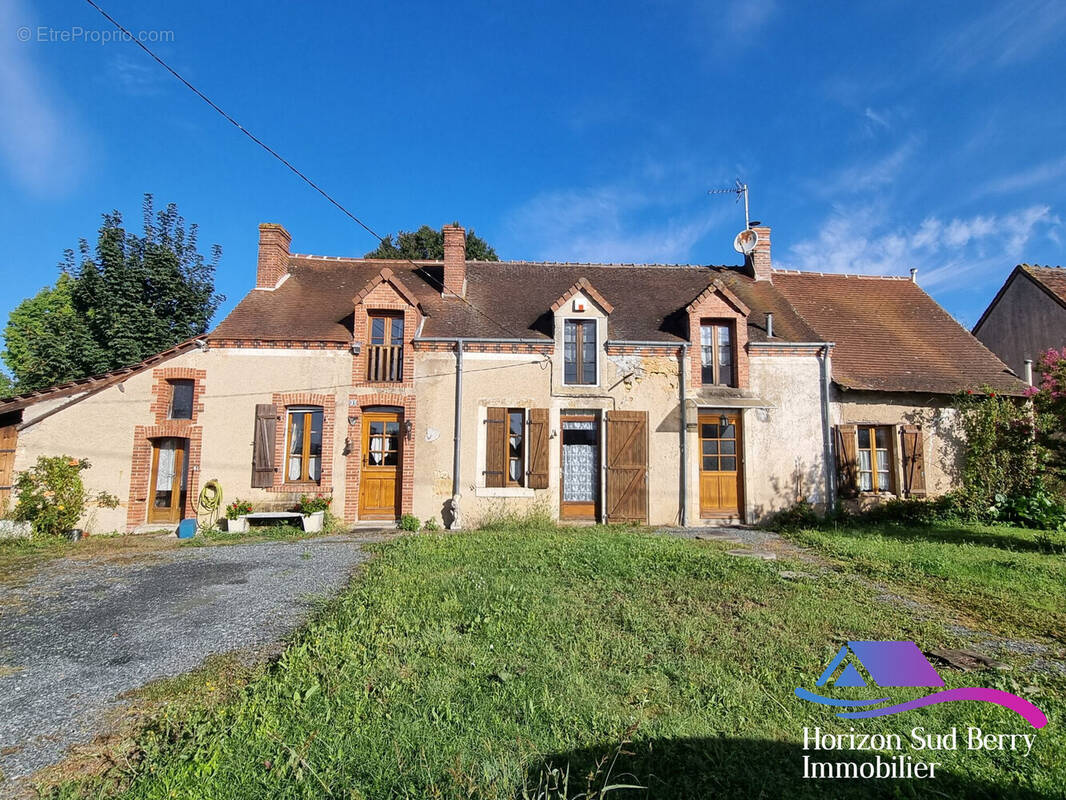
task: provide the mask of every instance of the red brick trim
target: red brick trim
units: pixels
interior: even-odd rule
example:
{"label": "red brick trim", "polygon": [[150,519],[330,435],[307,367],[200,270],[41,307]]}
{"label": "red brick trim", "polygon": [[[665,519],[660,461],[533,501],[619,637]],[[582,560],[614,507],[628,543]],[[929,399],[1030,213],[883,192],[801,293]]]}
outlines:
{"label": "red brick trim", "polygon": [[293,349],[316,350],[348,350],[351,346],[350,342],[307,341],[293,340],[228,339],[217,339],[213,338],[208,341],[211,348],[226,349]]}
{"label": "red brick trim", "polygon": [[[690,361],[691,385],[695,388],[702,386],[700,327],[702,320],[731,323],[733,332],[733,357],[736,373],[735,386],[745,390],[749,384],[748,337],[746,316],[739,311],[733,300],[729,299],[723,287],[718,287],[715,282],[687,307],[689,321]],[[738,309],[746,309],[741,303]]]}
{"label": "red brick trim", "polygon": [[401,514],[411,513],[413,505],[413,492],[415,457],[415,443],[414,428],[416,420],[416,396],[409,394],[380,392],[369,394],[351,394],[347,415],[354,421],[348,425],[348,438],[351,443],[351,450],[346,461],[344,519],[347,524],[358,521],[360,504],[360,483],[362,460],[362,415],[367,408],[375,406],[395,406],[403,408],[403,422],[411,422],[412,434],[408,437],[405,433],[403,441],[401,476]]}
{"label": "red brick trim", "polygon": [[[265,491],[283,493],[320,493],[333,495],[333,455],[335,411],[338,399],[333,395],[304,392],[302,393],[273,393],[271,402],[277,407],[279,419],[275,435],[275,463],[274,484]],[[288,408],[302,406],[322,407],[323,411],[322,451],[321,456],[321,474],[319,483],[309,482],[286,482],[286,464],[285,453],[288,431]]]}
{"label": "red brick trim", "polygon": [[680,351],[680,346],[673,343],[665,342],[661,345],[629,344],[608,342],[605,347],[607,355],[643,355],[654,356],[671,355],[676,356]]}
{"label": "red brick trim", "polygon": [[551,305],[551,312],[557,312],[568,301],[575,295],[580,292],[585,294],[600,306],[604,313],[608,315],[613,312],[613,307],[589,282],[586,278],[582,277]]}
{"label": "red brick trim", "polygon": [[188,451],[186,501],[183,511],[183,518],[194,517],[199,492],[202,445],[202,427],[192,425],[190,420],[165,420],[154,426],[135,426],[131,462],[130,492],[127,507],[127,527],[131,529],[146,523],[151,480],[152,438],[172,437],[188,439]]}
{"label": "red brick trim", "polygon": [[[464,352],[471,353],[497,353],[522,354],[551,355],[554,349],[553,343],[514,343],[485,341],[487,342],[464,342]],[[413,349],[420,352],[456,352],[456,343],[448,341],[436,341],[414,340]]]}
{"label": "red brick trim", "polygon": [[[353,330],[353,341],[362,345],[359,352],[353,359],[352,385],[360,387],[413,387],[414,368],[413,339],[421,317],[417,307],[411,304],[390,281],[381,280],[357,297],[354,307]],[[369,315],[374,312],[402,312],[404,321],[403,366],[403,381],[394,383],[367,382],[367,358],[369,338]]]}
{"label": "red brick trim", "polygon": [[195,424],[199,414],[204,408],[202,400],[204,391],[205,370],[182,367],[165,367],[153,370],[153,377],[155,382],[152,388],[152,401],[150,407],[157,425],[167,420],[171,399],[171,392],[169,381],[176,380],[190,380],[194,381],[192,412],[191,420],[178,420],[191,424]]}

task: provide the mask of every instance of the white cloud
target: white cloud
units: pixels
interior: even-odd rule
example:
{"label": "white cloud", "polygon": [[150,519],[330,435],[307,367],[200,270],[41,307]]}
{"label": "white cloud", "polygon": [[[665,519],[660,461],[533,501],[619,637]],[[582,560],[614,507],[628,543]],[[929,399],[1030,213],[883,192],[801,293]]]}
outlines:
{"label": "white cloud", "polygon": [[880,127],[886,129],[890,127],[889,123],[885,114],[877,112],[870,107],[866,107],[864,111],[864,117],[871,122]]}
{"label": "white cloud", "polygon": [[890,152],[875,160],[866,159],[838,171],[826,180],[817,184],[817,189],[820,194],[829,197],[840,194],[865,192],[887,186],[895,182],[918,148],[919,144],[917,135],[912,135]]}
{"label": "white cloud", "polygon": [[701,0],[692,6],[693,23],[689,31],[690,36],[705,52],[722,55],[731,54],[757,43],[760,39],[755,35],[772,22],[778,11],[777,0]]}
{"label": "white cloud", "polygon": [[107,70],[110,83],[121,88],[128,94],[134,96],[146,96],[159,94],[170,76],[146,58],[133,58],[121,54],[117,54],[108,61]]}
{"label": "white cloud", "polygon": [[[538,194],[509,214],[508,226],[517,248],[532,259],[640,263],[678,263],[688,261],[696,244],[713,228],[737,212],[727,204],[717,205],[707,201],[705,191],[680,191],[671,196],[657,180],[644,178],[629,185],[616,185],[554,191]],[[662,181],[668,185],[674,181],[664,175]],[[685,198],[694,201],[686,205]]]}
{"label": "white cloud", "polygon": [[1058,44],[1066,27],[1066,4],[1058,0],[1018,0],[996,5],[989,11],[945,36],[939,48],[933,51],[935,68],[962,71],[981,66],[1002,67],[1032,59],[1047,47]]}
{"label": "white cloud", "polygon": [[965,274],[973,278],[1003,269],[1025,259],[1025,248],[1038,235],[1057,237],[1062,220],[1046,205],[1034,205],[1004,214],[983,215],[945,220],[930,216],[913,228],[888,225],[884,209],[878,206],[850,209],[837,206],[816,235],[793,246],[783,262],[810,270],[867,274],[905,274],[910,267],[918,267],[925,287],[934,287]]}
{"label": "white cloud", "polygon": [[1034,166],[1026,170],[1007,175],[991,181],[977,190],[977,196],[982,196],[1023,192],[1062,178],[1066,175],[1066,157],[1053,159]]}
{"label": "white cloud", "polygon": [[4,118],[0,128],[0,150],[10,172],[19,183],[37,195],[66,190],[80,169],[84,150],[69,114],[61,112],[59,104],[51,95],[32,60],[35,43],[19,41],[15,31],[22,29],[33,30],[32,17],[15,2],[0,3],[0,106],[4,111]]}

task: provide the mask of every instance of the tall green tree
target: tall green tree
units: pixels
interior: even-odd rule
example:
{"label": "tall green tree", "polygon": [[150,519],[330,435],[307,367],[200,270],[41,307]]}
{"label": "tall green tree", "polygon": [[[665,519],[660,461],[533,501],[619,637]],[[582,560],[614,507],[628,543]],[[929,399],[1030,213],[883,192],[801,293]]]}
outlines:
{"label": "tall green tree", "polygon": [[[399,231],[394,238],[391,234],[384,237],[381,243],[376,249],[366,253],[365,258],[425,260],[442,260],[444,256],[444,237],[442,231],[424,225],[416,231]],[[499,260],[496,250],[471,229],[466,234],[466,256],[467,260],[495,261]]]}
{"label": "tall green tree", "polygon": [[9,397],[15,393],[14,381],[4,372],[0,372],[0,398]]}
{"label": "tall green tree", "polygon": [[219,246],[212,247],[210,261],[197,248],[198,226],[185,224],[174,203],[157,212],[150,194],[144,195],[142,236],[126,230],[120,212],[105,213],[94,249],[83,238],[78,245],[79,259],[73,250],[66,251],[57,286],[43,290],[14,309],[4,333],[6,348],[2,356],[15,378],[17,391],[27,391],[135,363],[185,340],[204,334],[223,297],[214,291],[214,274],[222,252]]}

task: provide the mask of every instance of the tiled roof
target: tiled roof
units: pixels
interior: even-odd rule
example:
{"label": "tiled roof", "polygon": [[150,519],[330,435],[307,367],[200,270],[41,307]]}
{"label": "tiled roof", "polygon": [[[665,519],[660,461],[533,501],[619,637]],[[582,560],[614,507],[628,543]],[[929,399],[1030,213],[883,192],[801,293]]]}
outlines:
{"label": "tiled roof", "polygon": [[1023,264],[1017,268],[1024,271],[1044,287],[1060,301],[1066,307],[1066,268]]}
{"label": "tiled roof", "polygon": [[986,385],[1005,393],[1021,393],[1026,386],[1009,372],[1006,366],[910,279],[783,271],[773,272],[773,284],[818,333],[819,338],[835,342],[832,368],[834,381],[845,388],[873,390],[954,393]]}
{"label": "tiled roof", "polygon": [[387,266],[417,298],[426,316],[422,337],[550,339],[551,305],[584,277],[613,308],[609,318],[609,340],[686,342],[684,308],[718,278],[752,310],[749,320],[749,341],[765,340],[765,312],[775,312],[775,339],[809,342],[815,334],[768,283],[754,281],[733,267],[651,266],[528,262],[467,262],[467,299],[441,298],[442,263],[352,259],[346,260],[294,256],[290,263],[290,277],[272,291],[252,290],[210,335],[215,339],[350,342],[352,329],[353,297]]}
{"label": "tiled roof", "polygon": [[79,379],[51,387],[6,398],[0,398],[0,414],[18,410],[32,405],[40,401],[78,395],[99,390],[124,380],[132,375],[165,362],[196,347],[203,337],[198,337],[181,343],[160,353],[152,355],[140,363],[120,368],[101,374]]}

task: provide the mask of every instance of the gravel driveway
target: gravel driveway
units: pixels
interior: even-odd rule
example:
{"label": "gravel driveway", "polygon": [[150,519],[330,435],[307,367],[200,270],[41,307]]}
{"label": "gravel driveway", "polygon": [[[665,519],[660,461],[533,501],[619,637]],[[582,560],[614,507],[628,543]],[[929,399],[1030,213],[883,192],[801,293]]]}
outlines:
{"label": "gravel driveway", "polygon": [[182,547],[157,551],[130,560],[63,558],[45,564],[24,586],[0,588],[0,768],[3,772],[0,797],[14,791],[16,780],[60,759],[71,744],[90,740],[99,733],[107,712],[121,704],[117,696],[161,677],[174,676],[197,667],[210,654],[266,646],[282,638],[304,619],[313,601],[345,586],[353,568],[368,558],[362,545],[371,539],[342,536],[291,542],[274,541],[205,548]]}

